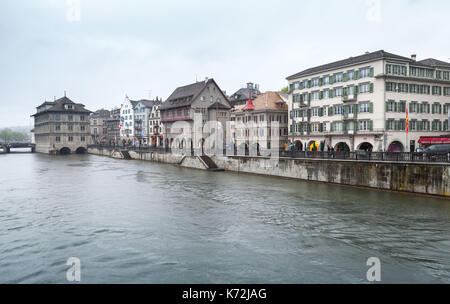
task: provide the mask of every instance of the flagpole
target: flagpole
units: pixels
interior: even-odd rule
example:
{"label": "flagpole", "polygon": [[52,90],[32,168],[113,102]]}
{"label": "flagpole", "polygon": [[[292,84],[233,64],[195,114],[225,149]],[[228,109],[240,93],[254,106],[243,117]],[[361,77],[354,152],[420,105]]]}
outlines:
{"label": "flagpole", "polygon": [[405,150],[411,152],[410,149],[408,140],[409,126],[409,112],[407,107],[406,110],[406,148],[409,150]]}

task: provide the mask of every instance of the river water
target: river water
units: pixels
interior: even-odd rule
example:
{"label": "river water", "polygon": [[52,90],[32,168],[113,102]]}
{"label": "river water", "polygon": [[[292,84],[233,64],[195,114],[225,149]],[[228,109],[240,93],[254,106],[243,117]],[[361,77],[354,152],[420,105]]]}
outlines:
{"label": "river water", "polygon": [[374,256],[381,261],[381,278],[383,283],[450,283],[450,201],[259,176],[230,173],[213,173],[148,162],[118,160],[90,155],[74,156],[50,156],[35,154],[10,154],[0,156],[0,283],[66,283],[67,259],[73,256],[81,260],[81,283],[366,283],[367,260]]}

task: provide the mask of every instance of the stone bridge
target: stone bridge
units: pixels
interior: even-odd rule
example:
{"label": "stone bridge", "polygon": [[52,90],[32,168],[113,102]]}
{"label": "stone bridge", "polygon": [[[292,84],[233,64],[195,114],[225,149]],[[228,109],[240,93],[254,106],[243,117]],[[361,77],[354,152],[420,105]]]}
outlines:
{"label": "stone bridge", "polygon": [[12,142],[14,143],[0,143],[0,148],[3,150],[0,153],[11,153],[11,149],[24,148],[29,148],[31,149],[30,153],[35,153],[36,145],[31,143],[16,143]]}

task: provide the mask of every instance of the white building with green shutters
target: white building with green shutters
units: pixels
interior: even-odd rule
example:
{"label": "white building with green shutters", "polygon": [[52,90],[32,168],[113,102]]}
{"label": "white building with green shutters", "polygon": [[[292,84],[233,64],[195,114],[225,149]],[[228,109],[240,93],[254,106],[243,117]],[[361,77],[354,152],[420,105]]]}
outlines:
{"label": "white building with green shutters", "polygon": [[[409,58],[396,55],[381,50],[308,69],[287,78],[290,88],[289,100],[290,120],[290,138],[298,150],[310,149],[316,145],[325,150],[332,147],[336,150],[410,151],[418,147],[418,142],[421,136],[437,136],[449,133],[448,118],[448,111],[450,107],[450,63],[432,59],[417,61],[415,54]],[[407,107],[409,111],[409,135],[406,134],[406,111]]]}

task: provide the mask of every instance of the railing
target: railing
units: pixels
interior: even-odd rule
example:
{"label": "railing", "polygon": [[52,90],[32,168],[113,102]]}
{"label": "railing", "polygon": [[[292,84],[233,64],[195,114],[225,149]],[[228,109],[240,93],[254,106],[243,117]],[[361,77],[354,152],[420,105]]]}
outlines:
{"label": "railing", "polygon": [[310,159],[326,159],[347,160],[376,161],[399,162],[446,163],[450,163],[450,153],[420,153],[416,152],[412,153],[406,152],[380,152],[358,151],[352,152],[334,151],[326,151],[322,152],[318,151],[280,151],[280,157]]}
{"label": "railing", "polygon": [[[431,163],[450,163],[450,153],[424,153],[416,152],[412,153],[406,152],[381,152],[359,151],[350,152],[338,151],[283,151],[279,151],[278,156],[283,158],[304,159],[342,160],[359,161],[404,162]],[[125,151],[148,152],[173,153],[169,147],[152,147],[122,146],[118,147],[99,145],[88,145],[88,148],[92,148]],[[252,149],[234,148],[228,147],[222,151],[222,155],[231,156],[257,156],[270,157],[275,156],[271,150],[259,149]],[[214,150],[210,150],[192,149],[188,148],[179,150],[182,154],[190,156],[207,154],[208,155],[221,154]]]}
{"label": "railing", "polygon": [[96,149],[111,150],[129,151],[144,152],[155,152],[170,153],[171,149],[168,147],[162,147],[144,146],[140,146],[124,145],[126,146],[120,145],[116,146],[106,145],[88,145],[88,148]]}

